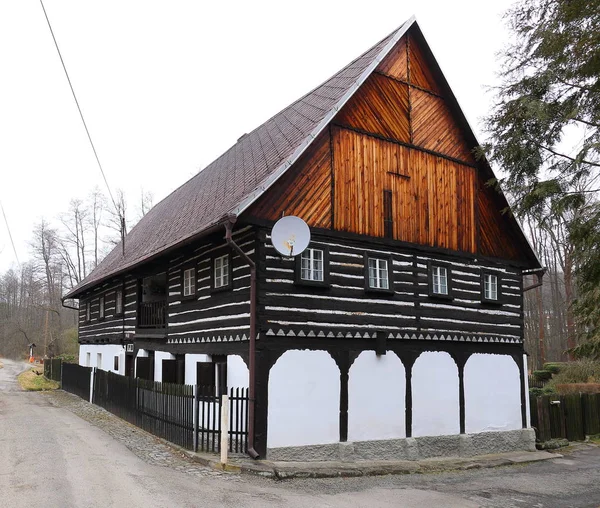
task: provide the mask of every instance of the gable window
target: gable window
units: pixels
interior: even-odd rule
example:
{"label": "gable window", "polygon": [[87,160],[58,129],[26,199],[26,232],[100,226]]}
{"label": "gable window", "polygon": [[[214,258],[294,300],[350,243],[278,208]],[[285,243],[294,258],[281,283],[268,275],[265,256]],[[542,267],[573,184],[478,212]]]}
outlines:
{"label": "gable window", "polygon": [[99,299],[99,319],[104,319],[105,317],[105,297],[103,296],[102,295]]}
{"label": "gable window", "polygon": [[91,320],[91,302],[87,301],[89,302],[86,302],[86,313],[85,318],[86,322],[92,321]]}
{"label": "gable window", "polygon": [[324,282],[324,255],[323,250],[310,248],[307,248],[301,255],[301,279],[307,281]]}
{"label": "gable window", "polygon": [[484,301],[493,302],[499,302],[499,281],[498,276],[492,273],[488,273],[484,272],[482,275],[482,296]]}
{"label": "gable window", "polygon": [[390,288],[389,273],[390,264],[388,259],[374,258],[368,257],[368,286],[370,289],[389,290]]}
{"label": "gable window", "polygon": [[229,255],[228,254],[221,256],[214,259],[214,287],[215,289],[227,287],[229,284],[230,275],[229,272]]}
{"label": "gable window", "polygon": [[432,293],[439,295],[449,295],[448,286],[448,270],[446,267],[438,266],[432,266]]}
{"label": "gable window", "polygon": [[123,313],[123,291],[121,290],[117,290],[115,294],[115,315],[122,315]]}
{"label": "gable window", "polygon": [[192,296],[196,293],[195,272],[195,268],[190,268],[183,271],[183,296]]}

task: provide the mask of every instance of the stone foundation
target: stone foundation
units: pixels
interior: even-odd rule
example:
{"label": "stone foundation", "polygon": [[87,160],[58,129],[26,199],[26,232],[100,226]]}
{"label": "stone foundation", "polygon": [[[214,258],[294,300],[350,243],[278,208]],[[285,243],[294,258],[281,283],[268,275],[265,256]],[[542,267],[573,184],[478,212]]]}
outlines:
{"label": "stone foundation", "polygon": [[453,457],[465,457],[513,451],[535,451],[535,432],[532,428],[519,430],[445,436],[433,436],[390,440],[351,442],[319,445],[274,448],[268,449],[267,459],[279,461],[344,461],[367,460],[420,460],[430,458]]}

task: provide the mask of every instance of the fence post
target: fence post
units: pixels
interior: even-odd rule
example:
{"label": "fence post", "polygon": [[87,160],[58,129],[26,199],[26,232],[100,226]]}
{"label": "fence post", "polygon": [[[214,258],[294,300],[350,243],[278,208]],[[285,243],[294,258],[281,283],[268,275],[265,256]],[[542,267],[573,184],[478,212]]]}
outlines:
{"label": "fence post", "polygon": [[221,410],[221,425],[220,460],[222,465],[227,465],[228,447],[229,423],[229,402],[227,393],[222,395]]}
{"label": "fence post", "polygon": [[93,367],[90,372],[90,382],[89,399],[89,403],[93,403],[94,384],[95,368]]}
{"label": "fence post", "polygon": [[193,387],[193,448],[194,452],[198,452],[198,428],[199,408],[198,403],[199,405],[198,394],[198,386],[195,384]]}

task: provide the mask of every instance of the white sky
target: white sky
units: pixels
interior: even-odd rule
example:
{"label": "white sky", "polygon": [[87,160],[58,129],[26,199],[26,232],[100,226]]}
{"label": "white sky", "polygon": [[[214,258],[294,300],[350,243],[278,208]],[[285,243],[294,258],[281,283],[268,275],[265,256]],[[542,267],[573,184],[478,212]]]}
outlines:
{"label": "white sky", "polygon": [[[489,111],[491,97],[483,87],[495,84],[496,56],[508,37],[500,15],[513,2],[508,0],[485,1],[330,1],[326,0],[210,2],[186,0],[44,0],[46,8],[111,188],[123,188],[131,202],[139,196],[141,188],[152,192],[156,203],[231,146],[237,139],[316,86],[397,27],[414,14],[474,130],[482,140],[478,120]],[[95,185],[105,189],[38,0],[1,0],[0,9],[0,194],[21,263],[30,257],[29,241],[34,224],[44,217],[53,222],[58,214],[67,210],[70,198],[85,197]],[[16,263],[4,221],[0,215],[0,273]]]}

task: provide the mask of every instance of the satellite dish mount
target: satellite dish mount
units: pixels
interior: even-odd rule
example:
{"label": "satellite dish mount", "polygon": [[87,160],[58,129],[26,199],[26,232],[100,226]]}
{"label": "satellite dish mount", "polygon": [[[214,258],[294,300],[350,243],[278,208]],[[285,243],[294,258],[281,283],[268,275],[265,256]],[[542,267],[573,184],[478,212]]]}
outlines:
{"label": "satellite dish mount", "polygon": [[274,247],[283,257],[293,257],[302,253],[308,246],[310,242],[310,230],[305,221],[295,216],[285,216],[278,220],[273,227],[271,234],[271,240]]}

